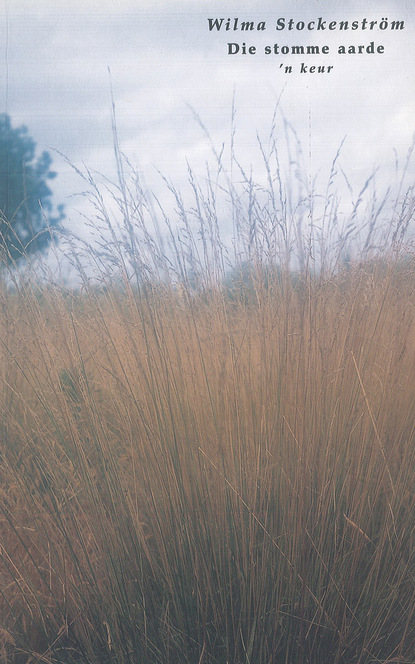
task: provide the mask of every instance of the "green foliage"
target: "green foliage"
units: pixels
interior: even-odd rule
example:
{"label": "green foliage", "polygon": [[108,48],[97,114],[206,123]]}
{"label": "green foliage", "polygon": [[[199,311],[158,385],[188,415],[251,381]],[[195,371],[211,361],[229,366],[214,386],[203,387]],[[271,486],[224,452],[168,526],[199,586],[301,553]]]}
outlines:
{"label": "green foliage", "polygon": [[51,201],[52,193],[46,181],[56,178],[56,173],[50,169],[52,161],[50,154],[45,151],[36,159],[36,144],[28,134],[26,127],[12,128],[10,117],[6,114],[0,114],[0,249],[4,262],[13,263],[30,254],[44,251],[50,243],[51,237],[50,229],[57,227],[64,217],[62,204],[57,209],[57,216],[52,216],[53,208]]}

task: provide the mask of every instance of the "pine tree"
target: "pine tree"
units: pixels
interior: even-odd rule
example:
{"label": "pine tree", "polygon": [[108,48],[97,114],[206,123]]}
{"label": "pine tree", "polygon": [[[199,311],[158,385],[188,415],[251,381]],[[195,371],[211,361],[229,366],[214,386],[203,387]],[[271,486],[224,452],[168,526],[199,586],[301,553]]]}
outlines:
{"label": "pine tree", "polygon": [[0,261],[10,263],[20,262],[24,257],[45,250],[51,241],[52,235],[51,230],[59,225],[64,217],[62,204],[57,207],[57,214],[53,215],[53,208],[51,200],[52,193],[47,181],[56,177],[56,173],[50,169],[52,162],[50,154],[45,151],[36,158],[36,143],[28,134],[27,127],[12,128],[10,117],[6,114],[0,114]]}

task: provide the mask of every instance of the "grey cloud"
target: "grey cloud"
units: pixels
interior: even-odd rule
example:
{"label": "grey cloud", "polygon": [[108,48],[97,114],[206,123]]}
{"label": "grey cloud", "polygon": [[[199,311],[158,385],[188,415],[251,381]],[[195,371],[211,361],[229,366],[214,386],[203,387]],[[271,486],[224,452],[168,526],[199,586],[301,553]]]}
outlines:
{"label": "grey cloud", "polygon": [[[4,72],[8,74],[7,107],[15,124],[25,124],[42,149],[48,145],[66,154],[77,166],[84,162],[90,167],[111,174],[114,168],[111,129],[110,67],[120,140],[123,148],[140,169],[150,169],[154,165],[176,177],[184,171],[186,155],[202,170],[210,147],[187,105],[199,112],[217,146],[230,141],[230,114],[234,88],[237,102],[237,141],[247,160],[257,160],[257,130],[265,137],[271,123],[274,107],[283,89],[282,107],[312,154],[311,164],[317,169],[329,163],[346,133],[344,165],[360,179],[377,161],[382,165],[393,161],[393,147],[404,153],[412,136],[415,95],[412,67],[415,55],[413,25],[402,35],[381,34],[388,51],[383,61],[373,56],[330,58],[336,66],[329,79],[284,77],[279,70],[280,58],[227,57],[224,51],[227,41],[248,41],[246,34],[209,34],[206,18],[240,16],[270,22],[267,32],[251,38],[260,45],[286,40],[290,43],[322,43],[323,35],[277,34],[271,27],[278,16],[309,18],[327,16],[348,19],[364,17],[414,18],[413,3],[360,1],[329,3],[312,0],[277,4],[259,0],[242,9],[239,1],[225,3],[214,0],[188,1],[121,0],[117,3],[87,0],[67,2],[15,0],[9,7],[7,61],[1,56],[2,92],[6,92]],[[56,157],[60,176],[54,183],[54,191],[64,198],[83,187],[63,161]],[[338,33],[324,34],[324,40],[334,49],[340,38]],[[5,17],[3,12],[0,37],[5,44]],[[340,37],[355,42],[358,35]]]}

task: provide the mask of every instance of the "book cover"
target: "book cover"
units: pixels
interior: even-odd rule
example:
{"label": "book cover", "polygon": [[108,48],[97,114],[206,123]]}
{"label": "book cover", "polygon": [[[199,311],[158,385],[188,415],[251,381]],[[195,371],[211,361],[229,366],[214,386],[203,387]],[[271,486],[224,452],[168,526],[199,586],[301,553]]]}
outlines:
{"label": "book cover", "polygon": [[415,663],[415,309],[414,213],[415,9],[409,0],[366,1],[172,0],[0,0],[0,662],[119,664],[358,664]]}

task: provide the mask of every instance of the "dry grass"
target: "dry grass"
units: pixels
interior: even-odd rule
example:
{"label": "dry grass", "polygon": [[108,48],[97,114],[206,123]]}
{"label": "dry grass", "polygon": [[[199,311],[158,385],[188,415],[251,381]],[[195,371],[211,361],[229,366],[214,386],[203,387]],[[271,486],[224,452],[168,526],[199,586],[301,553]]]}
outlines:
{"label": "dry grass", "polygon": [[[2,360],[1,437],[0,662],[55,662],[195,664],[330,664],[415,662],[415,439],[414,377],[415,373],[415,264],[411,258],[364,261],[313,274],[307,266],[296,276],[287,269],[272,269],[262,246],[253,253],[250,237],[251,269],[226,281],[213,279],[223,254],[210,218],[210,279],[195,287],[178,252],[182,289],[175,280],[147,278],[134,286],[121,269],[125,281],[96,288],[85,279],[82,292],[20,280],[15,291],[2,291],[0,330]],[[129,205],[129,191],[120,188],[122,205]],[[127,223],[130,250],[133,235]]]}

